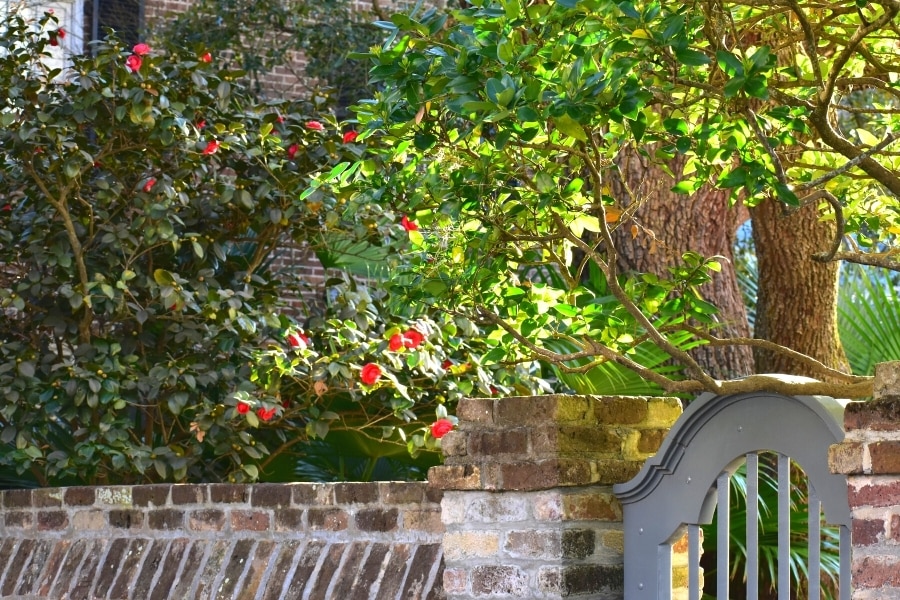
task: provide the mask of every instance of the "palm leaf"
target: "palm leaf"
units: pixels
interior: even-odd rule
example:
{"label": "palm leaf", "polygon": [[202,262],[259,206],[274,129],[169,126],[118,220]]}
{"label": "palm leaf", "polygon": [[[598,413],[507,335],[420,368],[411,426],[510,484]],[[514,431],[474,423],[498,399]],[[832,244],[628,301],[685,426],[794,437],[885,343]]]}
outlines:
{"label": "palm leaf", "polygon": [[840,338],[853,372],[862,375],[873,375],[875,363],[900,360],[900,298],[895,287],[886,276],[872,275],[870,271],[859,267],[850,267],[843,277],[838,304]]}

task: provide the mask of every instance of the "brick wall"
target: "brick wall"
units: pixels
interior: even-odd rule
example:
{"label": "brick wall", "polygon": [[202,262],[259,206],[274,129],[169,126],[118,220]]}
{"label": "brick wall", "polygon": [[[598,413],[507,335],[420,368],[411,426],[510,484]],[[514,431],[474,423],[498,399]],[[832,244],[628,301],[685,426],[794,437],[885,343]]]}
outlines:
{"label": "brick wall", "polygon": [[[539,599],[571,597],[621,598],[623,593],[623,549],[622,508],[612,491],[612,485],[631,479],[654,452],[682,410],[679,400],[670,398],[618,398],[550,396],[497,399],[466,399],[458,404],[459,429],[447,434],[442,441],[446,463],[429,471],[429,484],[443,490],[442,517],[446,530],[443,541],[445,562],[444,590],[450,600],[502,596]],[[684,560],[674,561],[683,569]]]}
{"label": "brick wall", "polygon": [[873,401],[849,403],[845,411],[845,441],[830,448],[830,465],[833,472],[846,474],[848,481],[848,495],[852,518],[851,549],[852,600],[884,600],[900,598],[900,363],[885,363],[877,366],[875,376],[875,396]]}
{"label": "brick wall", "polygon": [[317,598],[442,599],[440,494],[423,483],[377,483],[330,484],[164,485],[26,490],[10,490],[0,493],[0,598],[163,600]]}

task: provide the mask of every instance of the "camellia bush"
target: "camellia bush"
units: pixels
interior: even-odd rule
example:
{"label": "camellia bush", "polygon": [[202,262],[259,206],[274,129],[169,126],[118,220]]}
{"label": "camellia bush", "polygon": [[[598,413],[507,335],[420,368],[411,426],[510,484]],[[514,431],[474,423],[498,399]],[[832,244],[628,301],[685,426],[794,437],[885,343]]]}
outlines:
{"label": "camellia bush", "polygon": [[[507,388],[481,365],[477,330],[468,322],[413,313],[398,318],[350,280],[330,286],[335,292],[322,314],[295,314],[284,307],[295,280],[270,267],[284,242],[304,243],[335,261],[328,233],[350,227],[356,237],[369,229],[362,214],[347,216],[336,209],[342,198],[306,191],[313,173],[336,175],[363,151],[352,130],[342,131],[320,106],[258,102],[238,84],[242,73],[218,69],[216,59],[204,48],[162,53],[143,43],[127,49],[111,37],[61,70],[49,67],[48,54],[60,34],[49,12],[35,23],[12,13],[0,26],[0,85],[6,90],[0,111],[0,337],[0,468],[24,473],[38,484],[243,480],[265,477],[267,460],[300,442],[343,429],[414,451],[431,448],[453,423],[452,402],[462,394]],[[383,229],[408,244],[401,216],[382,210]]]}

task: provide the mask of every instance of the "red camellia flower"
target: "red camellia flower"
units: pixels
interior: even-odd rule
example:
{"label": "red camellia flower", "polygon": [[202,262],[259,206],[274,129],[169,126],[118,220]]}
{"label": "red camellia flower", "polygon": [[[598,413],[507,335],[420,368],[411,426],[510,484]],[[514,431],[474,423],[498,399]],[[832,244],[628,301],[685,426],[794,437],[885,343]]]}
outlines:
{"label": "red camellia flower", "polygon": [[62,28],[60,28],[55,31],[49,33],[50,37],[49,42],[51,46],[58,46],[59,40],[66,38],[66,31]]}
{"label": "red camellia flower", "polygon": [[452,360],[451,362],[448,358],[447,360],[443,361],[441,365],[442,369],[447,370],[449,370],[453,365]]}
{"label": "red camellia flower", "polygon": [[128,57],[125,62],[126,67],[133,72],[139,71],[142,65],[142,61],[141,57],[135,54]]}
{"label": "red camellia flower", "polygon": [[299,348],[303,345],[308,346],[310,341],[308,337],[304,333],[297,331],[299,332],[292,332],[287,335],[287,340],[289,345],[293,348]]}
{"label": "red camellia flower", "polygon": [[12,210],[12,208],[11,204],[8,203],[4,205],[1,210],[5,212],[8,212]]}
{"label": "red camellia flower", "polygon": [[212,61],[212,57],[210,53],[208,52],[205,53],[199,57],[199,61],[206,63],[210,63]]}
{"label": "red camellia flower", "polygon": [[256,412],[257,416],[264,421],[268,421],[272,419],[276,412],[276,408],[266,409],[262,407],[259,407]]}
{"label": "red camellia flower", "polygon": [[210,140],[205,148],[201,153],[205,155],[210,155],[215,153],[218,149],[220,144],[217,140]]}
{"label": "red camellia flower", "polygon": [[300,147],[297,143],[295,143],[288,147],[287,151],[287,155],[289,159],[294,159]]}
{"label": "red camellia flower", "polygon": [[413,221],[409,220],[405,214],[401,219],[401,224],[406,231],[418,231],[418,225]]}
{"label": "red camellia flower", "polygon": [[139,43],[134,46],[132,50],[135,55],[142,56],[146,55],[150,53],[151,49],[147,44],[143,43]]}
{"label": "red camellia flower", "polygon": [[237,412],[240,414],[245,414],[249,412],[250,408],[250,406],[246,403],[242,402],[238,402],[237,407]]}
{"label": "red camellia flower", "polygon": [[150,192],[152,188],[153,188],[157,181],[156,179],[151,177],[151,178],[147,180],[147,181],[142,188],[144,192]]}
{"label": "red camellia flower", "polygon": [[276,119],[276,121],[280,124],[285,122],[285,117],[281,115],[278,115]]}
{"label": "red camellia flower", "polygon": [[353,130],[349,130],[343,134],[343,143],[351,143],[357,139],[359,133]]}
{"label": "red camellia flower", "polygon": [[403,342],[405,347],[411,349],[415,349],[424,341],[424,337],[421,333],[414,329],[409,329],[403,336]]}
{"label": "red camellia flower", "polygon": [[441,418],[434,422],[430,428],[432,436],[437,439],[440,439],[454,428],[453,423],[449,419]]}
{"label": "red camellia flower", "polygon": [[199,129],[203,129],[206,125],[206,124],[205,120],[202,119],[197,122],[196,127]]}
{"label": "red camellia flower", "polygon": [[310,120],[312,121],[309,121],[305,124],[306,128],[313,130],[320,131],[324,129],[323,125],[319,122],[314,120]]}
{"label": "red camellia flower", "polygon": [[389,349],[396,352],[404,346],[403,341],[403,336],[399,333],[391,336],[389,343]]}
{"label": "red camellia flower", "polygon": [[368,363],[361,368],[360,378],[363,383],[367,385],[374,385],[382,375],[382,369],[376,364],[372,363]]}

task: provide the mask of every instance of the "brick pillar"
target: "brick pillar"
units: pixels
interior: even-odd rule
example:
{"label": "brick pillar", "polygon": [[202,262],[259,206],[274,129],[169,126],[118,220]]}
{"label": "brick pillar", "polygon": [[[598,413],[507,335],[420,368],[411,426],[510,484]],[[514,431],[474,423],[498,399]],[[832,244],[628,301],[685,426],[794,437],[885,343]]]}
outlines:
{"label": "brick pillar", "polygon": [[844,418],[846,436],[844,442],[831,446],[829,454],[829,462],[832,472],[847,475],[849,502],[852,520],[851,583],[853,600],[900,598],[900,362],[880,364],[876,366],[874,400],[867,402],[852,402],[846,407]]}
{"label": "brick pillar", "polygon": [[549,599],[579,596],[621,598],[623,585],[623,544],[622,511],[611,485],[629,480],[656,450],[681,411],[680,401],[670,398],[552,396],[464,400],[458,405],[459,428],[443,437],[444,465],[431,469],[428,483],[444,491],[441,516],[446,528],[444,539],[444,590],[449,600],[497,596],[520,598]]}

